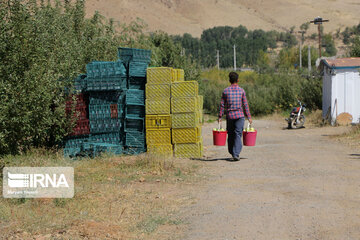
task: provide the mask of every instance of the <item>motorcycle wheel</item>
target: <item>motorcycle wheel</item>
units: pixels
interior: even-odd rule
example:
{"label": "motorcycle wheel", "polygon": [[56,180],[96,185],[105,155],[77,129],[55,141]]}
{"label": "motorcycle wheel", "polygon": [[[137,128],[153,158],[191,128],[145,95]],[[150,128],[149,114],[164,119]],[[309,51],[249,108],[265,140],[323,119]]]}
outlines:
{"label": "motorcycle wheel", "polygon": [[305,117],[304,115],[300,115],[298,123],[297,124],[296,119],[293,119],[291,122],[291,128],[293,129],[297,129],[303,127],[305,122]]}

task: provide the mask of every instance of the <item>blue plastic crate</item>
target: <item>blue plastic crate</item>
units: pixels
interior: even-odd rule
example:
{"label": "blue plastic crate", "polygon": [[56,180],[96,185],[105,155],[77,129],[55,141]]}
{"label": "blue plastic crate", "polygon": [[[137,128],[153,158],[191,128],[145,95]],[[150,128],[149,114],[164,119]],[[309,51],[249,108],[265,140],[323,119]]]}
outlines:
{"label": "blue plastic crate", "polygon": [[124,130],[126,133],[129,132],[144,132],[144,118],[139,118],[126,116],[125,120],[124,121]]}
{"label": "blue plastic crate", "polygon": [[131,48],[119,47],[118,50],[118,58],[125,62],[134,61],[142,61],[148,63],[150,63],[151,59],[151,50],[139,49]]}
{"label": "blue plastic crate", "polygon": [[125,103],[128,105],[145,105],[145,91],[142,90],[130,89],[126,91],[126,98]]}
{"label": "blue plastic crate", "polygon": [[128,118],[144,118],[145,116],[145,106],[143,105],[126,105],[125,108],[126,108],[125,113],[125,117]]}
{"label": "blue plastic crate", "polygon": [[143,62],[135,62],[133,61],[129,63],[128,71],[129,77],[146,77],[147,67],[148,69],[148,64]]}
{"label": "blue plastic crate", "polygon": [[127,86],[128,84],[128,89],[134,89],[141,90],[145,90],[146,80],[146,78],[144,77],[130,77],[128,80]]}
{"label": "blue plastic crate", "polygon": [[125,136],[125,146],[132,147],[145,147],[145,136],[144,132],[127,132]]}

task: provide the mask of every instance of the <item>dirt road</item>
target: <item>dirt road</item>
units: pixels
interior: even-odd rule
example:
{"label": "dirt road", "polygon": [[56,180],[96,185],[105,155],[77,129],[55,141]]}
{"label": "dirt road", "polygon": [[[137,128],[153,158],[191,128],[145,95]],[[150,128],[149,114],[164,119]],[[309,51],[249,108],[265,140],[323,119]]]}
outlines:
{"label": "dirt road", "polygon": [[189,227],[185,239],[191,240],[270,239],[360,239],[360,150],[351,149],[332,140],[327,137],[345,130],[331,127],[310,129],[288,130],[283,129],[285,122],[258,120],[254,123],[258,131],[257,147],[245,147],[241,155],[242,159],[238,162],[232,162],[223,160],[229,157],[225,147],[218,147],[212,146],[211,130],[217,123],[207,124],[203,127],[206,162],[205,170],[212,176],[210,181],[205,185],[204,190],[199,192],[196,197],[199,201],[186,211]]}

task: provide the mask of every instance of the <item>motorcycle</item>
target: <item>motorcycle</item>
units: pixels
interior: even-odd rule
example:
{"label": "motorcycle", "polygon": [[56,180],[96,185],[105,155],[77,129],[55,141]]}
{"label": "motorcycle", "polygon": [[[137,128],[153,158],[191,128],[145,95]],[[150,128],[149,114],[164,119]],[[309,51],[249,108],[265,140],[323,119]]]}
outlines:
{"label": "motorcycle", "polygon": [[305,117],[303,113],[306,111],[306,105],[301,103],[298,99],[299,107],[294,107],[291,112],[289,118],[285,119],[288,123],[288,128],[291,129],[297,129],[303,127],[305,123]]}

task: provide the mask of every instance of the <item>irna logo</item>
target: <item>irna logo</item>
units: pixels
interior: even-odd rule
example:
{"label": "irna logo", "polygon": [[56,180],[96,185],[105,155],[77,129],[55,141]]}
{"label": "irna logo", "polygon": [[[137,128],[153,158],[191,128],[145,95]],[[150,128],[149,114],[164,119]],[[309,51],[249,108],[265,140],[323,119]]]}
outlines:
{"label": "irna logo", "polygon": [[3,196],[6,198],[71,198],[74,196],[74,169],[71,167],[5,167],[3,170]]}
{"label": "irna logo", "polygon": [[52,176],[49,174],[13,174],[9,172],[8,173],[8,186],[14,188],[31,188],[44,187],[42,188],[49,187],[53,187],[57,188],[62,187],[69,187],[69,185],[64,174],[56,175],[58,174],[52,174]]}

